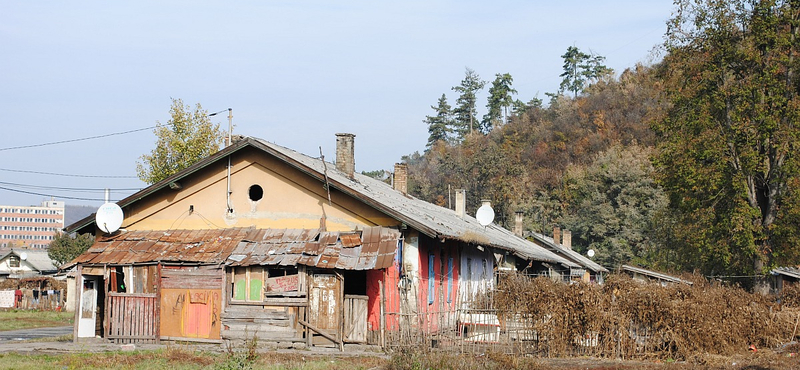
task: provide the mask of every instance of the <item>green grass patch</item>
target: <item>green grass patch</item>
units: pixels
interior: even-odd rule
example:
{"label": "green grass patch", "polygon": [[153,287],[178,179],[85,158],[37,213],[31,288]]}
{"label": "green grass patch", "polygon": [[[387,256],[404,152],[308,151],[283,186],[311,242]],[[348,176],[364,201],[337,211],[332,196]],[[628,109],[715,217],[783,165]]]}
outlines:
{"label": "green grass patch", "polygon": [[0,331],[5,331],[46,327],[50,327],[72,325],[74,320],[74,312],[68,312],[45,311],[25,310],[2,310],[0,313]]}
{"label": "green grass patch", "polygon": [[67,354],[35,354],[29,355],[12,353],[0,354],[0,370],[13,369],[27,370],[104,369],[174,369],[179,370],[202,369],[258,369],[281,370],[287,369],[298,370],[350,370],[382,368],[388,363],[386,359],[371,356],[347,357],[319,356],[296,354],[258,353],[252,361],[246,361],[229,353],[215,353],[189,350],[181,347],[168,347],[162,350],[148,351],[91,353],[86,352]]}

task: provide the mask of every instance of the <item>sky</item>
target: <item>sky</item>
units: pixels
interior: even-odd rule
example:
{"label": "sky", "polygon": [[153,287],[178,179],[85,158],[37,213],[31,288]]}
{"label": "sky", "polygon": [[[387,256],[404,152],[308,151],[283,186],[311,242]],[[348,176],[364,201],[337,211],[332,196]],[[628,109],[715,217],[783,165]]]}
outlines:
{"label": "sky", "polygon": [[[655,48],[661,44],[673,6],[671,0],[547,1],[413,1],[245,1],[229,2],[156,0],[152,1],[0,1],[0,205],[36,205],[53,197],[68,204],[100,206],[107,187],[114,202],[146,186],[135,177],[136,161],[155,147],[155,135],[147,128],[168,121],[172,97],[192,106],[198,103],[210,113],[232,108],[235,134],[258,137],[318,158],[320,146],[327,159],[334,158],[336,132],[355,133],[356,171],[389,170],[405,155],[424,151],[428,136],[424,119],[443,92],[453,106],[458,95],[450,89],[459,84],[469,67],[490,83],[498,73],[511,73],[518,100],[526,101],[558,90],[564,63],[561,57],[570,45],[606,58],[605,64],[620,73],[638,63],[649,64],[661,58]],[[478,117],[486,112],[485,90],[478,100]],[[211,119],[227,130],[227,114],[219,114]]]}

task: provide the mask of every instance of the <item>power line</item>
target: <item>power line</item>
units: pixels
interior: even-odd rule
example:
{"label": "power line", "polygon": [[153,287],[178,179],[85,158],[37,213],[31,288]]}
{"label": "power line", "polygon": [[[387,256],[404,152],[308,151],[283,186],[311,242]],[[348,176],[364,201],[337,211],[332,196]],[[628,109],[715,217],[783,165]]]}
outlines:
{"label": "power line", "polygon": [[47,175],[60,176],[72,177],[91,178],[107,178],[130,179],[137,179],[137,176],[124,176],[102,175],[90,175],[68,174],[56,173],[35,171],[23,170],[0,168],[0,171],[14,172],[19,173],[26,173]]}
{"label": "power line", "polygon": [[112,136],[120,135],[142,131],[156,128],[158,125],[154,126],[132,130],[121,132],[101,135],[89,137],[74,139],[45,143],[20,146],[3,148],[0,148],[0,151],[14,150],[46,146],[60,144],[82,141],[101,138]]}
{"label": "power line", "polygon": [[36,189],[56,190],[63,191],[88,192],[103,192],[107,189],[111,191],[137,191],[142,189],[140,188],[81,188],[59,187],[47,186],[41,185],[23,184],[8,182],[4,182],[0,181],[0,184],[8,186],[12,186],[25,188]]}
{"label": "power line", "polygon": [[[89,198],[75,197],[65,196],[50,194],[39,193],[20,190],[8,188],[0,186],[0,190],[4,190],[9,191],[21,193],[48,197],[64,199],[78,200],[93,201],[106,201],[102,198]],[[109,200],[115,202],[119,200]]]}

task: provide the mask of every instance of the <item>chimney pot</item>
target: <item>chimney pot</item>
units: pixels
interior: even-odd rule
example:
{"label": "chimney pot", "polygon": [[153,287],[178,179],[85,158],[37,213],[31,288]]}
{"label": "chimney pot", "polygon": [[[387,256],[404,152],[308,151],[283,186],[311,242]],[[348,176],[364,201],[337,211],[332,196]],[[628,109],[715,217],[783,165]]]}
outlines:
{"label": "chimney pot", "polygon": [[553,236],[554,244],[559,245],[561,244],[561,229],[558,227],[554,227]]}
{"label": "chimney pot", "polygon": [[523,237],[523,213],[522,211],[519,211],[515,212],[515,219],[514,234],[520,237]]}
{"label": "chimney pot", "polygon": [[568,249],[572,249],[571,244],[571,231],[566,229],[564,231],[563,229],[562,242],[563,246]]}
{"label": "chimney pot", "polygon": [[336,133],[336,168],[352,179],[355,171],[354,156],[354,134],[346,133]]}
{"label": "chimney pot", "polygon": [[403,163],[397,163],[394,165],[393,184],[394,189],[404,194],[407,194],[407,164]]}
{"label": "chimney pot", "polygon": [[458,217],[464,218],[466,211],[466,193],[465,189],[456,189],[455,194],[455,211]]}

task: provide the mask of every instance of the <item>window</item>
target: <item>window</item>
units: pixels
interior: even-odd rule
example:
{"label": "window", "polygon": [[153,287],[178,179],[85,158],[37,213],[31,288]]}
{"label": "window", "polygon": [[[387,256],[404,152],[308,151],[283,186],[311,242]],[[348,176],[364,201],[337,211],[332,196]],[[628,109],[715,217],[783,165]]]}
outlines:
{"label": "window", "polygon": [[253,266],[249,267],[235,267],[232,272],[233,289],[231,299],[239,301],[258,302],[263,301],[263,293],[264,269],[260,266]]}
{"label": "window", "polygon": [[251,186],[250,186],[248,191],[248,195],[250,200],[255,202],[261,200],[263,196],[263,189],[260,185],[255,184]]}
{"label": "window", "polygon": [[18,256],[13,255],[9,257],[9,267],[20,267],[20,260]]}

